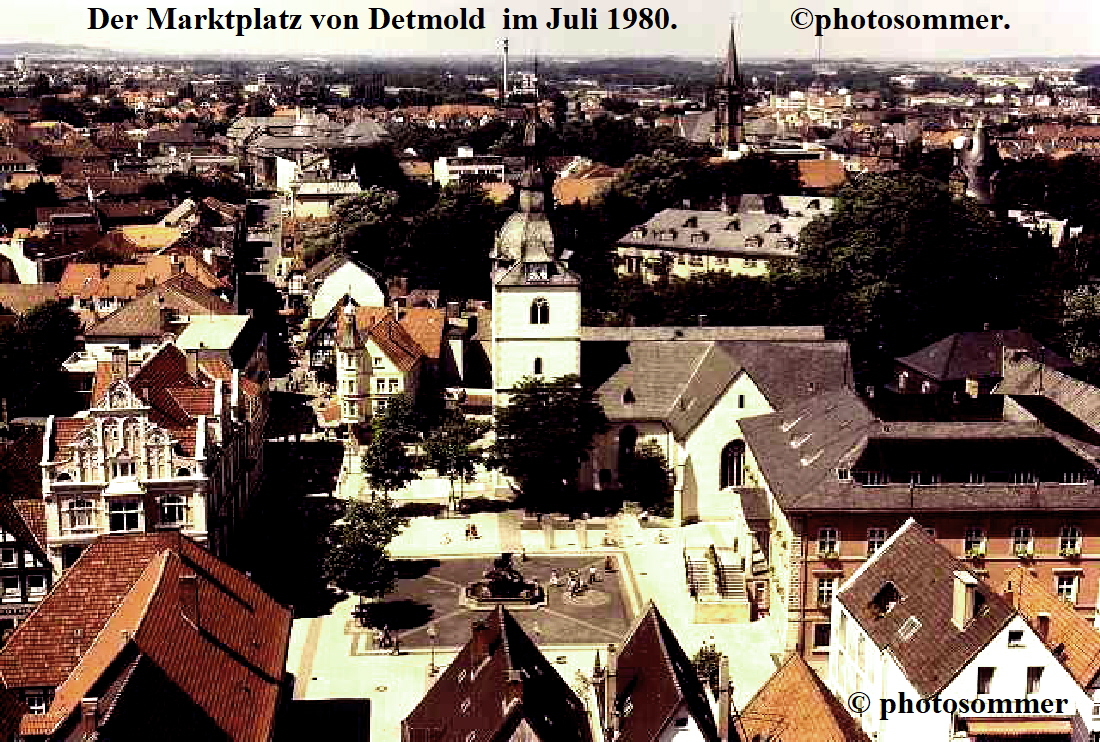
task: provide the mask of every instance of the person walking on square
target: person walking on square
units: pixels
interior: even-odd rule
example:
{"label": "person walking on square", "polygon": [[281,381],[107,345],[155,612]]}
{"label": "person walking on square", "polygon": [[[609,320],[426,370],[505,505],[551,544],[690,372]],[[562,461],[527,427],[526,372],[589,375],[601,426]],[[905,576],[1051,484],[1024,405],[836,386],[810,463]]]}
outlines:
{"label": "person walking on square", "polygon": [[590,566],[589,569],[588,584],[594,584],[597,580],[597,571],[595,566]]}
{"label": "person walking on square", "polygon": [[550,586],[556,588],[560,586],[561,582],[559,573],[557,569],[552,569],[551,572],[549,583]]}

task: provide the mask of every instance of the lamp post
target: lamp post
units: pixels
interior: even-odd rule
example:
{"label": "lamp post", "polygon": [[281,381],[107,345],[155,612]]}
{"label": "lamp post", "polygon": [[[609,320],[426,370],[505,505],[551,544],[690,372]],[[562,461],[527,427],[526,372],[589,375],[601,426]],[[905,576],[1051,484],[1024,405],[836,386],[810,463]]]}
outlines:
{"label": "lamp post", "polygon": [[428,625],[427,634],[430,646],[431,656],[429,671],[429,676],[433,677],[437,674],[438,669],[435,663],[435,648],[438,637],[438,633],[434,625]]}

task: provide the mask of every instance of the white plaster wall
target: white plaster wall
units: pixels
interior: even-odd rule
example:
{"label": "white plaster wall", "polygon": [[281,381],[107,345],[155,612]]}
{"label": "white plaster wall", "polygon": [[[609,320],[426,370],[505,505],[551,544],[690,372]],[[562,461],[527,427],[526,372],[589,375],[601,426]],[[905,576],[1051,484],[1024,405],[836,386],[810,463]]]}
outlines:
{"label": "white plaster wall", "polygon": [[385,294],[373,277],[352,263],[346,263],[325,279],[314,296],[310,309],[310,319],[324,319],[341,298],[348,294],[360,306],[373,306],[380,307],[386,305]]}

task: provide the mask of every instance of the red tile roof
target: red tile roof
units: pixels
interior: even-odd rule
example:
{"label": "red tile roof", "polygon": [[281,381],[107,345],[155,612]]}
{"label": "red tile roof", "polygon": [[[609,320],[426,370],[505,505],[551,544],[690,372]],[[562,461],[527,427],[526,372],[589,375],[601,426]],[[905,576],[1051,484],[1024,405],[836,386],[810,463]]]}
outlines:
{"label": "red tile roof", "polygon": [[[182,691],[231,741],[264,742],[269,739],[280,696],[291,622],[291,612],[274,601],[243,575],[178,533],[100,537],[82,556],[0,650],[0,668],[12,687],[49,686],[57,689],[46,715],[24,717],[24,734],[56,729],[79,710],[81,700],[101,679],[114,680],[119,657],[131,647],[151,661],[177,690]],[[163,719],[170,724],[173,702],[166,698]],[[189,585],[194,585],[194,599],[189,597]]]}
{"label": "red tile roof", "polygon": [[446,327],[445,310],[426,307],[411,307],[402,310],[400,324],[423,350],[426,357],[437,362],[440,356],[443,337]]}
{"label": "red tile roof", "polygon": [[797,164],[800,180],[803,187],[813,189],[822,189],[835,188],[843,185],[846,179],[846,175],[843,162],[836,160],[798,160]]}
{"label": "red tile roof", "polygon": [[869,739],[843,705],[799,654],[794,653],[771,677],[744,708],[740,718],[742,738],[746,740],[759,739],[781,739],[785,742],[869,742]]}
{"label": "red tile roof", "polygon": [[1070,604],[1055,594],[1026,568],[1018,567],[1007,573],[999,591],[1042,638],[1038,615],[1044,613],[1049,616],[1049,627],[1043,640],[1082,688],[1088,690],[1093,687],[1100,672],[1100,632]]}

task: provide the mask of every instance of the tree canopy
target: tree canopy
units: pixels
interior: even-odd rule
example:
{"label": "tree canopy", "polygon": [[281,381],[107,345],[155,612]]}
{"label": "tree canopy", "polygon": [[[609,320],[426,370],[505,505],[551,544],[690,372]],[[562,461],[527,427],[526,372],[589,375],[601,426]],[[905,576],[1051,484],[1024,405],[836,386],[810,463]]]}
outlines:
{"label": "tree canopy", "polygon": [[346,592],[368,597],[381,597],[394,589],[396,577],[387,547],[408,523],[408,519],[398,514],[388,496],[376,494],[370,501],[349,501],[343,517],[332,525],[329,534],[329,548],[323,562],[323,573],[330,582]]}
{"label": "tree canopy", "polygon": [[498,409],[496,418],[497,438],[492,451],[492,462],[514,479],[520,490],[520,502],[531,511],[551,512],[569,509],[569,498],[576,495],[580,465],[587,459],[595,435],[606,430],[607,420],[591,389],[584,387],[576,375],[567,375],[551,381],[527,377],[510,390],[509,404]]}
{"label": "tree canopy", "polygon": [[29,415],[68,414],[76,400],[67,374],[61,365],[78,347],[77,336],[81,328],[80,320],[63,302],[53,301],[30,310],[17,318],[14,323],[0,331],[0,385],[12,416]]}

